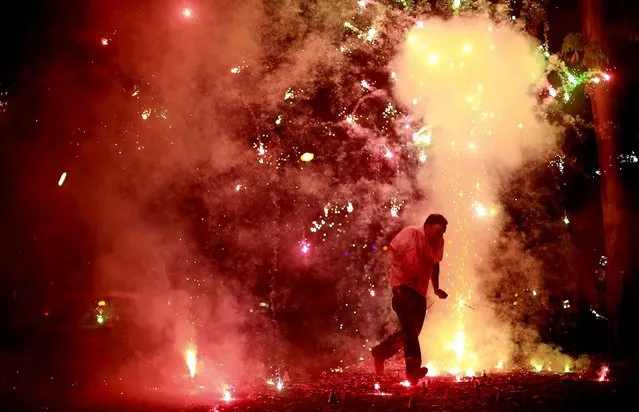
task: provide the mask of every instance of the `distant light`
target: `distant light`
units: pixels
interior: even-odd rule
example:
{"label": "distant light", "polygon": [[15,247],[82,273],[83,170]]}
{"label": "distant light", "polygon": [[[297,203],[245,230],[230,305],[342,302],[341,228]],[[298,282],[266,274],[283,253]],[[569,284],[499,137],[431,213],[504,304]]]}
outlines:
{"label": "distant light", "polygon": [[305,162],[309,162],[313,160],[314,158],[314,154],[309,152],[306,152],[300,156],[300,159]]}
{"label": "distant light", "polygon": [[58,182],[58,186],[62,186],[63,185],[65,181],[67,176],[67,172],[63,172],[60,177]]}
{"label": "distant light", "polygon": [[193,15],[193,10],[189,8],[184,8],[181,13],[184,18],[188,19],[192,18],[194,14]]}

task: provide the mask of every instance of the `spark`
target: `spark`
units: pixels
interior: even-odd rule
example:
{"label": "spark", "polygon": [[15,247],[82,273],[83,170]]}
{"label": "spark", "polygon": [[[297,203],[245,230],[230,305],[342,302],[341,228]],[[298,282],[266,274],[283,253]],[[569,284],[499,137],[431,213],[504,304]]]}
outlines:
{"label": "spark", "polygon": [[293,89],[292,88],[288,88],[285,92],[284,96],[284,100],[291,100],[295,98],[295,93]]}
{"label": "spark", "polygon": [[570,221],[568,217],[567,214],[564,214],[564,216],[562,220],[565,225],[567,225],[571,222]]}
{"label": "spark", "polygon": [[279,392],[280,391],[282,390],[284,386],[284,382],[279,378],[277,379],[276,388]]}
{"label": "spark", "polygon": [[109,44],[109,39],[105,37],[101,38],[101,44],[104,46],[108,46]]}
{"label": "spark", "polygon": [[143,120],[147,120],[150,117],[152,110],[149,108],[145,109],[144,109],[141,115],[141,116]]}
{"label": "spark", "polygon": [[382,386],[378,383],[375,383],[374,385],[374,389],[377,391],[379,391],[381,387]]}
{"label": "spark", "polygon": [[237,74],[241,71],[241,67],[239,66],[235,66],[237,67],[234,67],[230,69],[231,73],[236,74]]}
{"label": "spark", "polygon": [[97,323],[99,324],[103,324],[105,320],[103,315],[102,314],[98,314],[96,318]]}
{"label": "spark", "polygon": [[67,176],[67,172],[63,172],[60,177],[58,181],[58,186],[62,186],[63,185],[65,181]]}
{"label": "spark", "polygon": [[351,202],[348,202],[347,207],[346,205],[346,209],[348,213],[352,213],[354,209],[354,208]]}
{"label": "spark", "polygon": [[533,290],[532,293],[533,296],[537,296],[537,291],[535,290]]}
{"label": "spark", "polygon": [[392,217],[397,218],[398,216],[398,214],[401,209],[402,203],[399,203],[395,197],[391,197],[391,206],[390,210],[391,214]]}
{"label": "spark", "polygon": [[301,251],[303,254],[307,254],[310,250],[310,245],[305,239],[301,241],[300,242],[300,247]]}
{"label": "spark", "polygon": [[309,162],[313,160],[314,158],[314,154],[309,152],[305,152],[307,153],[302,154],[300,158],[303,162]]}
{"label": "spark", "polygon": [[393,158],[393,154],[391,150],[388,148],[386,148],[386,150],[384,154],[384,157],[389,159]]}
{"label": "spark", "polygon": [[103,307],[106,306],[106,302],[104,300],[100,300],[99,302],[98,300],[98,305],[99,307]]}
{"label": "spark", "polygon": [[185,356],[186,364],[188,368],[189,372],[191,378],[194,378],[196,373],[197,355],[197,349],[192,345],[191,345],[186,349],[185,353]]}
{"label": "spark", "polygon": [[227,402],[229,402],[233,400],[231,392],[229,388],[225,386],[223,389],[222,394],[222,399]]}
{"label": "spark", "polygon": [[407,380],[405,380],[400,382],[400,385],[407,388],[411,386],[410,382]]}
{"label": "spark", "polygon": [[364,89],[371,90],[371,87],[369,83],[365,80],[361,80],[360,85],[361,83],[361,85]]}
{"label": "spark", "polygon": [[235,190],[238,191],[240,191],[243,187],[243,185],[242,184],[238,184],[235,186]]}
{"label": "spark", "polygon": [[430,145],[432,142],[432,136],[430,128],[427,126],[425,126],[420,128],[420,129],[413,133],[412,138],[414,143],[418,145]]}
{"label": "spark", "polygon": [[497,369],[503,369],[504,365],[504,363],[501,359],[500,362],[499,360],[496,366]]}
{"label": "spark", "polygon": [[373,289],[369,290],[369,292],[371,297],[375,297],[376,295],[376,293],[374,289]]}

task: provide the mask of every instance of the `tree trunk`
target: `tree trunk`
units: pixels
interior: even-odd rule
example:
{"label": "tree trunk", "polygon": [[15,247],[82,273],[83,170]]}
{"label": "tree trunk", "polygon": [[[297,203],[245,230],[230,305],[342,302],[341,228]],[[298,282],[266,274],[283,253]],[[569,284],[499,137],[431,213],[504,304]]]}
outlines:
{"label": "tree trunk", "polygon": [[[617,148],[613,115],[613,103],[609,86],[603,83],[595,84],[590,93],[597,143],[599,168],[601,172],[601,181],[600,186],[604,236],[605,254],[607,259],[606,274],[606,304],[609,321],[609,350],[612,355],[619,355],[620,348],[619,341],[619,327],[620,309],[624,279],[624,274],[627,268],[626,238],[623,220],[622,193],[622,186],[617,164]],[[586,44],[597,44],[606,52],[606,44],[604,36],[603,23],[605,17],[603,5],[603,0],[580,0],[583,36]]]}

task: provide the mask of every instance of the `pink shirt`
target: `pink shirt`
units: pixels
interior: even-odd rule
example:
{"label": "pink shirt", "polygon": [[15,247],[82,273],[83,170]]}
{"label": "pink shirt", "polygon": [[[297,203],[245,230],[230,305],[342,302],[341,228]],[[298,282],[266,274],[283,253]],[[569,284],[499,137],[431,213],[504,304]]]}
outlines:
{"label": "pink shirt", "polygon": [[402,285],[410,286],[423,296],[426,296],[430,279],[436,262],[441,262],[443,255],[444,242],[442,237],[439,245],[433,248],[424,233],[423,227],[412,227],[403,228],[393,239],[390,244],[392,255],[392,263],[390,283],[391,287]]}

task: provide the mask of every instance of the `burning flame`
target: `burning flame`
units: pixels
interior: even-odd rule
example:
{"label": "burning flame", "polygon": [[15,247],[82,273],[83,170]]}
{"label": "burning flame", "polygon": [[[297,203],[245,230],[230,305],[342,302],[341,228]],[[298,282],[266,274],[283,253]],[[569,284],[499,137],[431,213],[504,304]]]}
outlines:
{"label": "burning flame", "polygon": [[189,370],[190,376],[192,378],[194,378],[196,371],[197,355],[197,351],[194,347],[190,347],[186,349],[185,355],[186,363]]}
{"label": "burning flame", "polygon": [[609,380],[607,379],[609,371],[609,367],[606,365],[605,365],[601,367],[601,368],[598,372],[598,381],[601,382]]}

